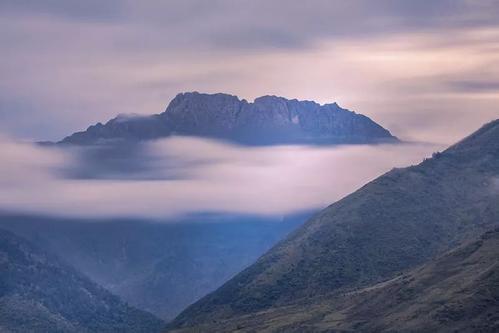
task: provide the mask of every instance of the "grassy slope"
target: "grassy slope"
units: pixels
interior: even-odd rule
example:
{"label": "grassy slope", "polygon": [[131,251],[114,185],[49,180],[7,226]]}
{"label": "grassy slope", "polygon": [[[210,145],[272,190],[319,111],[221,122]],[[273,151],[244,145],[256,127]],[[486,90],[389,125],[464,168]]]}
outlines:
{"label": "grassy slope", "polygon": [[329,207],[314,217],[252,265],[220,288],[185,310],[170,326],[177,328],[195,326],[200,324],[222,322],[228,318],[254,313],[343,290],[369,285],[394,276],[399,272],[416,266],[472,237],[477,236],[499,223],[499,190],[497,184],[499,172],[499,120],[486,125],[468,138],[419,165],[403,169],[394,169]]}
{"label": "grassy slope", "polygon": [[313,298],[307,301],[289,306],[274,308],[249,315],[245,315],[214,324],[207,324],[186,330],[190,332],[353,332],[363,331],[404,332],[410,331],[417,332],[466,332],[470,331],[495,332],[499,331],[499,233],[499,229],[484,234],[477,240],[455,249],[428,263],[399,276],[391,280],[353,291]]}

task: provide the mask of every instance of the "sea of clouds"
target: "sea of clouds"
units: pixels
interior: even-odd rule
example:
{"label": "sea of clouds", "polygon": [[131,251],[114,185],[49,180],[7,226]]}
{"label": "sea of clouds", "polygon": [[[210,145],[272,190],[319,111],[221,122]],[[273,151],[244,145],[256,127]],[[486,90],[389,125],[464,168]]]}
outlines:
{"label": "sea of clouds", "polygon": [[4,212],[90,218],[120,217],[162,218],[202,212],[254,214],[261,215],[280,215],[321,208],[347,195],[390,169],[415,164],[443,147],[427,144],[404,144],[337,146],[279,146],[253,147],[239,146],[217,141],[185,137],[175,137],[148,143],[121,146],[77,147],[45,146],[16,142],[3,136],[0,140],[0,150],[3,156],[0,168],[0,210]]}

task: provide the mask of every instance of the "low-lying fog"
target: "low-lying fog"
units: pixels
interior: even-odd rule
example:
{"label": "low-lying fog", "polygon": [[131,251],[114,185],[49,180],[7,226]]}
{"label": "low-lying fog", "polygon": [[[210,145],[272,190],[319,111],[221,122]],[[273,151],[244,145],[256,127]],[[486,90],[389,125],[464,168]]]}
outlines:
{"label": "low-lying fog", "polygon": [[326,206],[350,193],[369,181],[394,167],[401,167],[419,163],[423,158],[443,147],[429,144],[367,145],[326,147],[308,146],[285,146],[245,147],[204,139],[182,137],[181,136],[139,145],[101,148],[79,147],[49,147],[15,142],[6,138],[0,139],[0,148],[3,162],[0,167],[0,210],[11,212],[31,213],[78,217],[131,217],[160,218],[200,212],[243,213],[269,215],[282,215]]}

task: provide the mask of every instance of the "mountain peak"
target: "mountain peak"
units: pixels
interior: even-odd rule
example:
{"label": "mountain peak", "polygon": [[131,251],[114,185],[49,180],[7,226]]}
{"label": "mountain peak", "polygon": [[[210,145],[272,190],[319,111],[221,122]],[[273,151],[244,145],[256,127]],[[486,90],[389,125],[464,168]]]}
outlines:
{"label": "mountain peak", "polygon": [[177,94],[170,103],[176,100],[192,100],[213,99],[235,99],[240,100],[237,96],[225,93],[204,93],[196,91],[189,91],[187,92],[182,92]]}
{"label": "mountain peak", "polygon": [[76,133],[63,139],[61,143],[78,144],[93,144],[121,140],[144,140],[179,135],[199,136],[229,140],[237,143],[262,145],[277,144],[323,144],[393,142],[399,141],[391,133],[367,117],[339,107],[337,103],[321,105],[312,101],[303,101],[270,95],[259,97],[250,103],[233,95],[223,93],[207,94],[194,91],[181,93],[175,96],[163,113],[150,116],[119,116],[103,125],[89,127],[86,131]]}
{"label": "mountain peak", "polygon": [[[285,97],[273,95],[264,95],[254,99],[253,103],[256,104],[264,102],[287,102],[291,100],[286,98]],[[295,101],[297,101],[296,98]]]}

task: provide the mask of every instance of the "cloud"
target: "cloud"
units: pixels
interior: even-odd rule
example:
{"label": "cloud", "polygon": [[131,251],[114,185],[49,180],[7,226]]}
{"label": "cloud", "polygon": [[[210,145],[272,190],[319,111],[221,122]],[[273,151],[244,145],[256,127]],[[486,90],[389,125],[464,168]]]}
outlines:
{"label": "cloud", "polygon": [[[75,217],[136,217],[159,218],[202,212],[242,213],[268,215],[279,215],[324,207],[353,191],[365,183],[395,166],[403,166],[418,162],[435,150],[434,146],[418,145],[341,146],[337,147],[282,146],[272,147],[244,147],[213,141],[190,138],[175,137],[134,148],[131,154],[120,152],[110,155],[104,152],[109,160],[115,160],[116,164],[84,158],[95,152],[35,146],[3,140],[0,144],[4,162],[0,168],[0,210],[5,211]],[[88,164],[82,167],[83,160]]]}
{"label": "cloud", "polygon": [[[145,2],[111,0],[104,3],[95,0],[82,3],[78,1],[51,0],[42,2],[29,0],[1,2],[0,9],[8,15],[29,16],[48,16],[52,18],[79,23],[107,23],[136,26],[148,26],[161,30],[165,39],[177,46],[185,40],[196,45],[251,49],[255,48],[296,47],[313,44],[314,40],[335,36],[369,35],[416,31],[433,28],[446,29],[491,26],[497,25],[497,7],[494,1],[482,1],[478,3],[465,0],[415,1],[407,0],[397,1],[383,0],[374,2],[367,0],[340,1],[314,0],[308,2],[280,0],[267,1],[261,0],[244,0],[236,2],[228,0],[217,0],[208,2],[201,0],[149,1]],[[181,31],[183,36],[174,37]]]}
{"label": "cloud", "polygon": [[93,21],[100,20],[110,20],[120,17],[124,9],[124,2],[117,0],[108,0],[104,2],[97,0],[91,0],[83,2],[72,0],[65,1],[61,0],[46,0],[42,2],[34,0],[19,0],[17,1],[2,1],[0,4],[0,10],[11,15],[27,16],[48,15],[57,18],[61,18],[86,21],[89,20]]}
{"label": "cloud", "polygon": [[499,93],[499,81],[489,81],[483,80],[471,81],[459,80],[455,81],[449,82],[449,86],[456,91],[464,93],[469,92]]}

